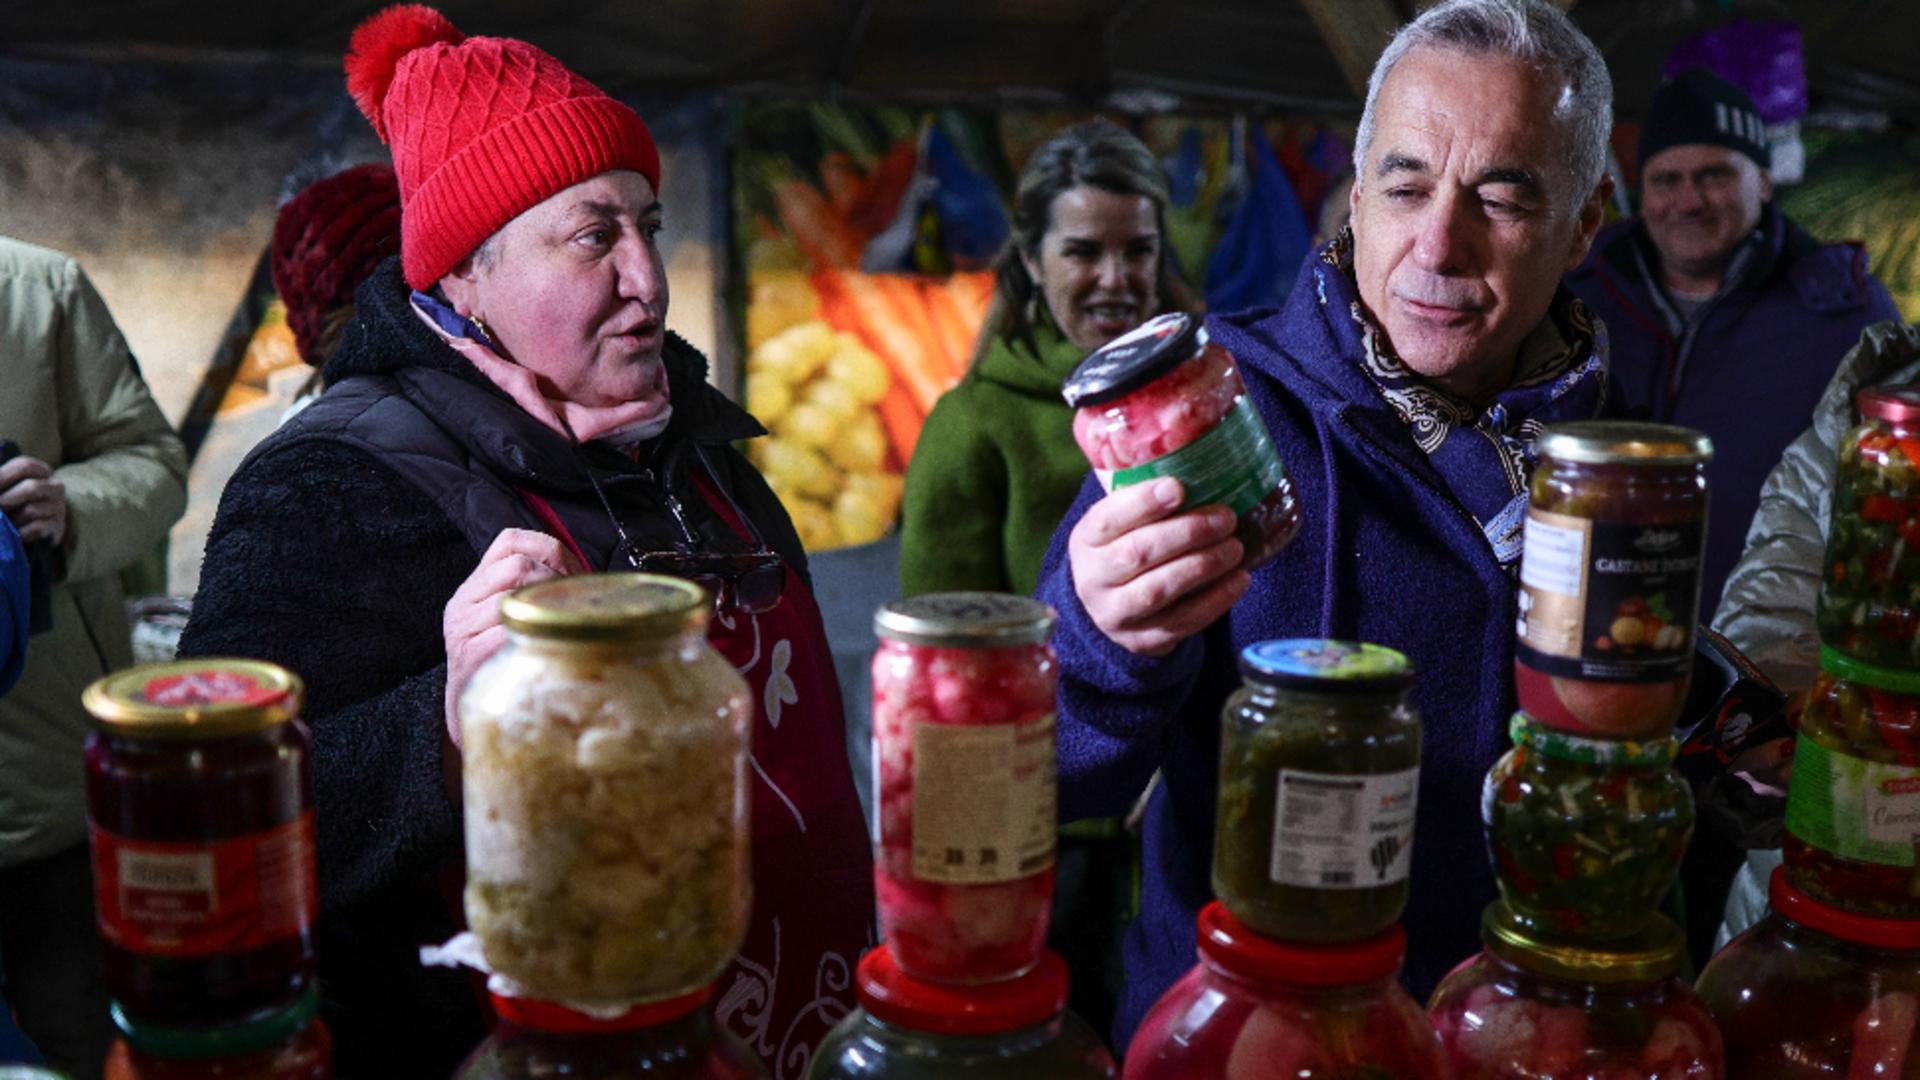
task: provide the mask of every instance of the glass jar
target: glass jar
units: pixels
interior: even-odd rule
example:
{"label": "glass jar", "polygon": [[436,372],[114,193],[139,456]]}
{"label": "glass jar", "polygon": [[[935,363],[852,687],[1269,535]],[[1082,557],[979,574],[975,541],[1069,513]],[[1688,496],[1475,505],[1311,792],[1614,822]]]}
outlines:
{"label": "glass jar", "polygon": [[1065,1009],[1070,981],[1065,964],[1050,952],[1025,975],[1011,981],[979,986],[933,983],[907,976],[889,944],[870,950],[859,963],[856,983],[860,1007],[834,1028],[817,1047],[806,1080],[961,1080],[992,1077],[996,1080],[1100,1080],[1116,1076],[1115,1062],[1095,1032]]}
{"label": "glass jar", "polygon": [[1585,739],[1544,727],[1520,712],[1509,724],[1514,747],[1489,770],[1482,792],[1482,813],[1500,890],[1515,924],[1538,937],[1623,938],[1644,930],[1677,875],[1695,821],[1692,794],[1685,780],[1671,767],[1678,745],[1672,737],[1643,742]]}
{"label": "glass jar", "polygon": [[116,1004],[111,1013],[122,1037],[111,1046],[104,1067],[104,1080],[331,1080],[333,1073],[332,1039],[328,1028],[318,1015],[318,990],[308,990],[291,1005],[237,1023],[205,1028],[171,1028],[139,1023]]}
{"label": "glass jar", "polygon": [[1516,924],[1498,900],[1488,908],[1483,924],[1484,952],[1453,969],[1436,990],[1428,1009],[1458,1080],[1670,1080],[1720,1080],[1726,1076],[1721,1036],[1692,990],[1678,978],[1686,942],[1678,926],[1662,917],[1636,937],[1611,943],[1568,946],[1538,940]]}
{"label": "glass jar", "polygon": [[138,666],[103,678],[87,688],[81,699],[97,725],[85,744],[86,782],[97,913],[109,996],[133,1019],[148,1024],[200,1026],[226,1023],[285,1006],[313,981],[313,928],[318,908],[308,731],[297,716],[304,689],[299,679],[282,667],[254,660],[209,658]]}
{"label": "glass jar", "polygon": [[1291,483],[1265,426],[1244,389],[1234,356],[1211,341],[1198,319],[1178,312],[1160,315],[1093,352],[1066,379],[1061,390],[1067,403],[1076,409],[1073,436],[1108,491],[1168,475],[1182,481],[1185,506],[1227,505],[1240,517],[1236,534],[1243,546],[1242,566],[1249,569],[1277,555],[1299,530],[1300,511]]}
{"label": "glass jar", "polygon": [[1405,932],[1396,924],[1370,938],[1332,946],[1278,942],[1255,934],[1217,901],[1204,906],[1197,920],[1199,963],[1167,991],[1146,1014],[1125,1055],[1124,1080],[1222,1080],[1246,1077],[1285,1077],[1291,1080],[1347,1080],[1365,1077],[1447,1080],[1451,1075],[1434,1032],[1420,1008],[1394,980],[1405,953]]}
{"label": "glass jar", "polygon": [[474,674],[460,699],[467,870],[465,913],[493,971],[510,979],[518,995],[596,1007],[681,996],[706,986],[731,962],[745,935],[750,903],[747,764],[752,707],[745,682],[704,637],[711,606],[700,587],[674,578],[626,573],[586,575],[548,581],[516,591],[501,602],[508,642]]}
{"label": "glass jar", "polygon": [[1056,658],[1046,641],[1056,618],[1051,608],[1031,599],[999,593],[930,593],[890,603],[877,612],[874,626],[880,641],[872,664],[876,900],[880,929],[900,970],[917,979],[964,984],[1012,979],[1032,969],[1043,953],[1052,893],[1057,828],[1055,734]]}
{"label": "glass jar", "polygon": [[759,1060],[739,1038],[715,1025],[711,1004],[713,988],[710,984],[691,994],[633,1007],[614,1017],[598,1018],[547,1002],[493,995],[494,1010],[500,1022],[455,1074],[454,1080],[531,1080],[535,1078],[564,1077],[588,1080],[758,1080],[769,1075]]}
{"label": "glass jar", "polygon": [[1709,438],[1694,430],[1669,425],[1608,421],[1586,421],[1550,426],[1539,437],[1524,535],[1515,661],[1516,687],[1521,708],[1541,723],[1577,734],[1608,738],[1657,738],[1670,734],[1685,702],[1691,670],[1708,502],[1705,466],[1713,451]]}
{"label": "glass jar", "polygon": [[1397,921],[1407,901],[1421,749],[1419,715],[1406,699],[1415,674],[1403,654],[1378,645],[1312,639],[1281,639],[1246,646],[1238,662],[1246,681],[1223,706],[1219,783],[1212,877],[1214,892],[1236,918],[1259,933],[1292,941],[1325,943],[1361,939],[1382,933]]}
{"label": "glass jar", "polygon": [[[1914,856],[1920,845],[1920,673],[1874,668],[1828,646],[1822,646],[1822,669],[1801,712],[1787,803],[1783,852],[1786,873],[1795,888],[1818,901],[1856,913],[1894,918],[1920,917],[1920,869]],[[1867,684],[1862,676],[1894,684],[1894,689]]]}
{"label": "glass jar", "polygon": [[1884,1077],[1920,1080],[1920,921],[1856,916],[1822,904],[1791,886],[1781,869],[1775,869],[1770,888],[1771,914],[1717,952],[1701,974],[1695,989],[1725,1038],[1729,1076],[1788,1080],[1823,1077]]}
{"label": "glass jar", "polygon": [[1920,667],[1920,605],[1914,586],[1920,579],[1920,494],[1920,386],[1885,386],[1862,389],[1854,399],[1862,420],[1846,437],[1839,448],[1823,576],[1818,596],[1817,623],[1823,643],[1857,660],[1893,668]]}

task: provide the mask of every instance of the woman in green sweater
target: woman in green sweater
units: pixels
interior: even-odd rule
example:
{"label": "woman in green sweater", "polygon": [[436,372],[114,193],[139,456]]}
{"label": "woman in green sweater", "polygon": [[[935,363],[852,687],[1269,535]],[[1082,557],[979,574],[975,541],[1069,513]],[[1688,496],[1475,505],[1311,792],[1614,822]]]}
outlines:
{"label": "woman in green sweater", "polygon": [[950,590],[994,590],[1031,594],[1052,535],[1087,474],[1088,466],[1071,435],[1073,411],[1060,399],[1060,384],[1085,355],[1164,310],[1196,310],[1192,295],[1171,271],[1163,242],[1167,184],[1158,164],[1140,140],[1103,118],[1069,127],[1035,150],[1023,171],[1014,198],[1012,237],[996,264],[996,290],[968,375],[940,399],[925,422],[906,474],[901,533],[901,583],[903,595]]}

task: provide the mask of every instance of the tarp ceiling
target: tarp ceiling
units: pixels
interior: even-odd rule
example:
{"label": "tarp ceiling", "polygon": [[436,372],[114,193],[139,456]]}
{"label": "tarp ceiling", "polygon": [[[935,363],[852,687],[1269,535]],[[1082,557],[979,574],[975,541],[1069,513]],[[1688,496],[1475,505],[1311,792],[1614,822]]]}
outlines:
{"label": "tarp ceiling", "polygon": [[[1255,102],[1311,111],[1352,112],[1358,103],[1303,0],[444,0],[442,8],[468,32],[513,35],[537,42],[609,89],[631,91],[745,86],[887,99],[974,98],[1094,102],[1120,91],[1166,90],[1194,104]],[[1920,69],[1912,61],[1920,35],[1920,4],[1894,0],[1577,0],[1571,13],[1602,47],[1615,73],[1621,117],[1638,116],[1671,44],[1697,30],[1736,18],[1791,18],[1803,28],[1816,106],[1877,110],[1920,122]],[[0,4],[0,54],[256,62],[263,58],[322,69],[336,67],[353,25],[382,5],[376,0],[146,0],[47,2]],[[1372,8],[1405,15],[1413,0],[1362,0]]]}

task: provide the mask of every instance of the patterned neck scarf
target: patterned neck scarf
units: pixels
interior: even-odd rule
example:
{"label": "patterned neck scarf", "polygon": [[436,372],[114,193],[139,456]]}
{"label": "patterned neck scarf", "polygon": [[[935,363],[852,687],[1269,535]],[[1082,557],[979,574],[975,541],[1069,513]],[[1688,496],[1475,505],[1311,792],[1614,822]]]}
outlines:
{"label": "patterned neck scarf", "polygon": [[1362,369],[1438,471],[1455,497],[1480,525],[1497,559],[1511,570],[1518,564],[1535,439],[1546,424],[1595,417],[1607,400],[1606,331],[1587,308],[1563,289],[1557,294],[1544,321],[1522,341],[1512,383],[1482,408],[1437,386],[1407,367],[1362,307],[1353,273],[1352,230],[1343,230],[1319,255],[1321,262],[1338,273],[1320,273],[1319,303],[1328,310],[1329,325],[1340,326],[1339,309],[1358,333]]}

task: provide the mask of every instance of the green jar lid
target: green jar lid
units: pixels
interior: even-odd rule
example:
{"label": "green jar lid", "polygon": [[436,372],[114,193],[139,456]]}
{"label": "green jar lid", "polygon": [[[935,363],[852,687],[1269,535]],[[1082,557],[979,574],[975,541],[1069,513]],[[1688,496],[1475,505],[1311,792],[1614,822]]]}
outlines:
{"label": "green jar lid", "polygon": [[1509,733],[1513,745],[1529,747],[1548,757],[1597,765],[1653,767],[1669,765],[1678,754],[1678,740],[1672,737],[1646,740],[1613,740],[1582,737],[1552,728],[1537,721],[1523,711],[1518,711],[1510,718]]}
{"label": "green jar lid", "polygon": [[1823,643],[1820,648],[1820,665],[1822,669],[1838,678],[1897,693],[1920,694],[1920,670],[1888,667],[1865,662]]}
{"label": "green jar lid", "polygon": [[1624,938],[1605,941],[1569,941],[1547,937],[1523,926],[1504,900],[1497,900],[1484,909],[1482,939],[1489,953],[1524,971],[1551,979],[1586,984],[1649,983],[1677,975],[1681,970],[1686,942],[1683,930],[1665,915],[1656,913],[1643,931]]}
{"label": "green jar lid", "polygon": [[1325,693],[1377,694],[1404,691],[1414,683],[1414,667],[1405,655],[1396,650],[1372,643],[1306,638],[1264,640],[1244,647],[1239,656],[1239,669],[1248,678],[1272,686]]}
{"label": "green jar lid", "polygon": [[116,1000],[110,1006],[112,1021],[133,1048],[154,1057],[173,1059],[200,1059],[233,1056],[261,1051],[287,1043],[314,1022],[319,1010],[319,996],[317,987],[310,987],[289,1005],[259,1013],[238,1022],[208,1027],[188,1027],[155,1025],[133,1020]]}

